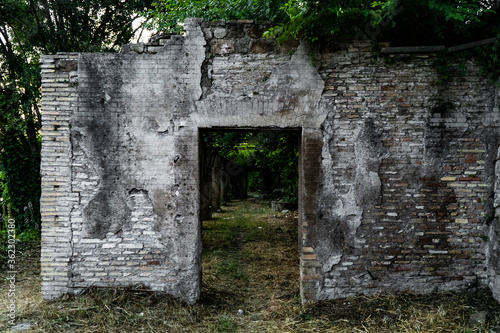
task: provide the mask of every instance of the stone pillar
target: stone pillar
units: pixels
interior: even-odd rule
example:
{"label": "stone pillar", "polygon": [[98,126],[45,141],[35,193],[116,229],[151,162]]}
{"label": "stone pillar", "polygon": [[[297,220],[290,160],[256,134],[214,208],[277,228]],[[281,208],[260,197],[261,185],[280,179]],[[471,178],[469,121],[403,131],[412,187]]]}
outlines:
{"label": "stone pillar", "polygon": [[212,178],[212,167],[210,163],[210,159],[211,153],[202,140],[200,140],[200,189],[201,193],[200,208],[200,218],[202,221],[212,219],[211,212],[212,198],[211,194]]}
{"label": "stone pillar", "polygon": [[78,55],[73,53],[62,53],[42,57],[42,84],[43,98],[42,102],[43,114],[41,163],[42,188],[41,199],[42,233],[41,244],[42,248],[41,259],[42,299],[52,299],[67,293],[70,271],[72,247],[72,236],[70,214],[73,204],[79,200],[71,191],[72,185],[71,163],[72,149],[70,138],[70,118],[77,101],[77,73]]}
{"label": "stone pillar", "polygon": [[316,300],[320,284],[323,278],[321,270],[321,266],[314,252],[313,244],[309,244],[308,237],[308,228],[317,223],[317,216],[315,212],[315,203],[319,184],[321,177],[321,159],[323,143],[322,138],[322,133],[318,130],[313,130],[304,128],[302,134],[302,140],[300,149],[299,164],[299,232],[300,274],[301,298],[303,303]]}
{"label": "stone pillar", "polygon": [[221,206],[221,186],[223,174],[222,169],[221,162],[221,158],[218,154],[213,160],[214,162],[212,166],[212,188],[211,186],[212,191],[211,195],[212,205],[212,212],[216,212]]}

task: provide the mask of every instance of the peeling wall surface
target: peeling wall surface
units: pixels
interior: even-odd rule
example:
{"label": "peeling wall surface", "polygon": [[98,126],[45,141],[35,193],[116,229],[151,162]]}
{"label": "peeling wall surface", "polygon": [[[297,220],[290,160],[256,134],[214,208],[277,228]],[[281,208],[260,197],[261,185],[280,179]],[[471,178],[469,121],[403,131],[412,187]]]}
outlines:
{"label": "peeling wall surface", "polygon": [[472,62],[467,63],[467,73],[451,70],[450,79],[440,84],[433,54],[390,55],[390,61],[373,53],[369,44],[356,42],[347,49],[322,49],[313,54],[304,43],[292,42],[282,46],[261,37],[267,25],[250,22],[206,22],[194,18],[186,23],[186,35],[166,35],[152,43],[124,45],[120,54],[60,54],[43,57],[42,74],[43,97],[42,200],[42,295],[46,300],[91,286],[103,287],[140,285],[151,290],[164,291],[192,303],[200,297],[201,273],[200,178],[200,129],[296,129],[302,132],[300,160],[299,213],[301,295],[304,301],[345,297],[360,293],[372,294],[384,291],[422,293],[489,286],[500,301],[500,226],[497,218],[500,202],[499,129],[500,119],[498,87],[482,76]]}

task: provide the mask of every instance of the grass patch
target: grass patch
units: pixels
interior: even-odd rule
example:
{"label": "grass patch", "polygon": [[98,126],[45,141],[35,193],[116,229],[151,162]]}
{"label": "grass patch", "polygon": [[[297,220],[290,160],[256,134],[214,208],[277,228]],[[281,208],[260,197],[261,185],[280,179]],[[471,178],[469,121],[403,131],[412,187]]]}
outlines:
{"label": "grass patch", "polygon": [[[211,221],[206,221],[203,226],[203,276],[202,297],[197,304],[190,306],[165,294],[129,289],[87,289],[82,295],[65,297],[54,301],[40,301],[40,247],[38,242],[20,242],[19,247],[19,278],[17,283],[18,323],[29,322],[32,328],[27,332],[170,332],[375,332],[500,332],[500,307],[487,289],[468,294],[448,293],[417,295],[413,294],[362,296],[322,302],[301,306],[298,287],[297,221],[294,214],[275,217],[263,202],[247,201],[231,203]],[[0,295],[0,332],[7,331],[7,291],[1,274]],[[485,323],[476,323],[469,321],[477,312],[485,315]]]}
{"label": "grass patch", "polygon": [[217,328],[217,332],[238,332],[238,325],[234,319],[234,318],[227,316],[224,315],[219,318],[219,322]]}
{"label": "grass patch", "polygon": [[231,261],[233,262],[224,262],[218,266],[218,272],[234,279],[248,279],[248,276],[245,274],[240,266],[239,262],[235,261]]}

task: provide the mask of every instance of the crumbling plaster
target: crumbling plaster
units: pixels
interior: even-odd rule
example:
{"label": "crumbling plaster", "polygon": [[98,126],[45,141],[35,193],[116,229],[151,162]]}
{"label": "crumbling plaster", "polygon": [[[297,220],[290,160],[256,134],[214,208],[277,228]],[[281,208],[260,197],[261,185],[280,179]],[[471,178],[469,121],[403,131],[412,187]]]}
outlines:
{"label": "crumbling plaster", "polygon": [[498,206],[498,88],[481,75],[473,63],[468,64],[468,75],[453,72],[449,81],[439,85],[432,54],[390,56],[390,63],[372,53],[370,44],[356,42],[347,49],[318,50],[315,64],[306,43],[292,43],[282,46],[260,37],[267,25],[250,22],[206,22],[196,19],[187,20],[185,36],[164,36],[153,43],[123,46],[121,54],[61,54],[43,57],[43,92],[44,118],[42,160],[42,292],[45,299],[91,286],[124,286],[140,284],[153,290],[164,291],[193,303],[199,298],[201,259],[199,129],[296,129],[302,132],[300,160],[299,211],[301,294],[304,301],[390,291],[429,292],[439,290],[462,290],[489,285],[499,299],[498,213],[492,213]]}

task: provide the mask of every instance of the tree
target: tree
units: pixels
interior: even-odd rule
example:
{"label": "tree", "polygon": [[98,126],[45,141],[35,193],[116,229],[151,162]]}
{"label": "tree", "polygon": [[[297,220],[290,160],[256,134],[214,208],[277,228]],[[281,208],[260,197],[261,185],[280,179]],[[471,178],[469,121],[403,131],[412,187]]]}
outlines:
{"label": "tree", "polygon": [[40,193],[40,178],[39,174],[40,154],[40,141],[38,132],[40,127],[41,115],[38,107],[40,82],[39,57],[36,51],[28,47],[21,41],[19,27],[29,22],[25,15],[27,9],[20,1],[6,1],[0,8],[0,105],[1,109],[0,120],[0,168],[2,197],[5,202],[10,205],[12,215],[22,227],[34,226],[40,219],[38,204]]}
{"label": "tree", "polygon": [[247,183],[250,190],[262,193],[273,199],[282,199],[288,201],[296,201],[298,196],[298,165],[299,143],[299,134],[292,132],[274,132],[214,132],[204,137],[206,143],[226,160],[234,162],[246,171],[246,175],[250,176]]}
{"label": "tree", "polygon": [[24,27],[30,30],[24,30],[25,37],[33,47],[42,49],[44,53],[67,52],[96,52],[116,50],[122,45],[130,41],[135,31],[132,26],[132,22],[143,15],[142,13],[152,7],[152,0],[36,0],[29,0],[29,14],[31,18],[31,25]]}
{"label": "tree", "polygon": [[[458,0],[427,0],[423,1],[411,0],[389,0],[374,12],[374,24],[378,23],[384,17],[391,20],[393,24],[382,33],[380,37],[397,45],[433,45],[437,44],[450,46],[496,36],[499,31],[499,17],[495,11],[500,3],[496,0],[470,0],[466,1]],[[396,6],[402,10],[396,11]]]}
{"label": "tree", "polygon": [[23,230],[33,227],[39,227],[40,221],[39,199],[40,195],[40,132],[43,114],[39,107],[41,82],[40,75],[40,55],[61,52],[85,52],[116,51],[120,45],[129,42],[135,32],[132,24],[133,20],[152,7],[151,0],[132,0],[128,1],[116,0],[3,0],[0,4],[0,185],[2,199],[10,206],[12,216],[16,219],[18,227]]}
{"label": "tree", "polygon": [[200,17],[209,20],[223,20],[247,18],[273,21],[276,25],[265,33],[267,37],[277,37],[279,42],[291,38],[304,38],[316,43],[323,38],[335,36],[336,40],[353,38],[358,32],[368,24],[382,30],[367,37],[375,39],[391,41],[397,44],[422,45],[463,42],[479,36],[496,36],[499,31],[499,19],[495,11],[500,4],[499,0],[321,0],[290,0],[286,1],[272,0],[159,0],[151,12],[158,29],[176,32],[180,30],[179,24],[187,17]]}
{"label": "tree", "polygon": [[292,37],[302,37],[314,42],[323,37],[334,36],[338,38],[349,39],[356,35],[360,28],[365,27],[368,23],[380,29],[380,23],[384,23],[382,27],[385,31],[379,31],[375,34],[368,34],[373,38],[384,38],[391,42],[414,45],[427,45],[446,41],[452,43],[457,40],[464,40],[472,36],[476,36],[480,28],[486,34],[492,30],[498,30],[498,18],[493,10],[498,6],[498,0],[386,0],[382,1],[364,0],[290,0],[282,8],[288,15],[289,19],[270,30],[268,36],[284,39]]}
{"label": "tree", "polygon": [[211,21],[216,20],[237,20],[242,19],[269,20],[275,22],[281,22],[286,20],[286,14],[280,8],[285,5],[286,0],[157,0],[154,9],[150,10],[150,16],[154,18],[151,26],[160,31],[175,32],[179,32],[183,29],[179,24],[184,22],[184,19],[190,17],[197,17],[206,19]]}
{"label": "tree", "polygon": [[321,37],[338,35],[342,38],[349,38],[355,27],[361,26],[366,22],[369,15],[373,10],[375,3],[370,0],[308,0],[304,1],[298,0],[289,0],[281,9],[287,14],[288,19],[266,32],[266,36],[271,37],[277,37],[279,42],[292,38],[305,38],[312,42],[316,42]]}

